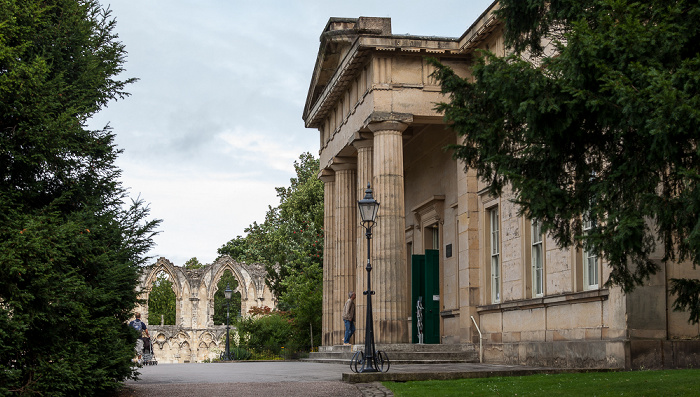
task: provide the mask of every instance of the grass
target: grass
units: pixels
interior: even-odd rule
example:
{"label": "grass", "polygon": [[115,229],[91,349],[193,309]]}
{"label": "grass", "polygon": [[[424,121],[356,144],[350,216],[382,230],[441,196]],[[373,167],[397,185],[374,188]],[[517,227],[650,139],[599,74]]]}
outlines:
{"label": "grass", "polygon": [[396,397],[453,396],[542,396],[554,397],[561,396],[694,396],[700,395],[700,370],[696,369],[687,370],[636,371],[630,372],[601,372],[558,374],[553,375],[543,374],[515,377],[499,377],[434,381],[413,381],[401,383],[391,382],[382,383],[393,392]]}

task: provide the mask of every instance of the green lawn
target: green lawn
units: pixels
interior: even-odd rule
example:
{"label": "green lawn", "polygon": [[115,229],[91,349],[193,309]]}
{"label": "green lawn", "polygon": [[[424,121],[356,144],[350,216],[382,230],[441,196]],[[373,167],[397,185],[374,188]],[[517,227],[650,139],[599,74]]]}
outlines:
{"label": "green lawn", "polygon": [[685,370],[642,371],[626,372],[600,372],[550,375],[544,374],[515,377],[500,377],[436,381],[414,381],[402,383],[384,382],[382,383],[393,392],[396,397],[455,396],[547,396],[555,397],[568,396],[700,396],[700,369]]}

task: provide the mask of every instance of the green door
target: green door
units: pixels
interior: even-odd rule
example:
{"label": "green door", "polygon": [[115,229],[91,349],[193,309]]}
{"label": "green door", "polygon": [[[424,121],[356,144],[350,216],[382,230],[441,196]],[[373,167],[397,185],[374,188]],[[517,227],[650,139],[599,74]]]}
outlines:
{"label": "green door", "polygon": [[412,277],[411,281],[412,293],[412,343],[419,343],[418,330],[417,304],[419,297],[423,303],[424,301],[424,295],[423,288],[421,288],[425,265],[425,255],[412,255]]}
{"label": "green door", "polygon": [[424,304],[425,308],[424,319],[425,317],[424,343],[429,344],[440,344],[440,302],[439,279],[439,250],[425,250],[425,293]]}
{"label": "green door", "polygon": [[440,320],[439,313],[440,309],[439,274],[439,250],[426,250],[424,255],[412,255],[412,339],[413,343],[419,343],[419,336],[418,327],[419,321],[417,309],[419,299],[423,307],[422,314],[423,343],[428,344],[440,344]]}

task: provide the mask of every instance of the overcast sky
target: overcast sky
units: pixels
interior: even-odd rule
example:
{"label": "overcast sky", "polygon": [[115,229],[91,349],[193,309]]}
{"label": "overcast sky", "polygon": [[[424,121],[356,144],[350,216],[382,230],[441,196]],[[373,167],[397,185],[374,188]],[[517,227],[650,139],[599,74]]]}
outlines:
{"label": "overcast sky", "polygon": [[116,163],[123,170],[122,181],[133,197],[139,196],[150,205],[152,216],[163,220],[152,256],[165,257],[178,266],[195,256],[203,263],[214,262],[219,247],[239,235],[254,221],[262,222],[268,207],[279,205],[274,187],[289,185],[289,179],[295,176],[293,164],[300,154],[308,151],[318,157],[319,141],[317,130],[305,129],[301,117],[319,45],[319,36],[330,17],[392,17],[392,33],[450,37],[460,37],[493,0],[429,1],[306,0],[302,1],[163,0],[102,0],[103,5],[109,4],[117,21],[116,30],[128,53],[125,76],[141,79],[127,89],[133,96],[111,104],[90,121],[95,129],[109,123],[113,128],[118,146],[125,151]]}

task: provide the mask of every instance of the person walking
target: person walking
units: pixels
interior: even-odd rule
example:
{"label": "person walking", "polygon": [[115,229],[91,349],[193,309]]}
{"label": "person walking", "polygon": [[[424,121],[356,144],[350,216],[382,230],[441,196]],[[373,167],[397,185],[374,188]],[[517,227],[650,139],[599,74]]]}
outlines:
{"label": "person walking", "polygon": [[345,326],[344,345],[350,345],[349,341],[351,336],[354,334],[355,330],[355,300],[356,296],[354,292],[352,291],[348,293],[349,297],[344,306],[342,317],[344,321]]}
{"label": "person walking", "polygon": [[148,330],[146,325],[141,319],[141,314],[137,312],[135,315],[135,319],[130,322],[129,326],[133,328],[138,332],[139,336],[136,342],[135,350],[137,358],[136,358],[139,365],[142,361],[142,357],[144,348],[144,342],[143,338],[149,338]]}

